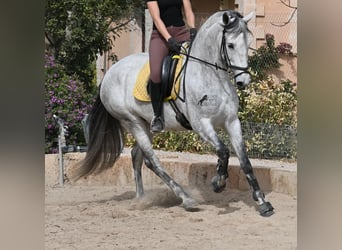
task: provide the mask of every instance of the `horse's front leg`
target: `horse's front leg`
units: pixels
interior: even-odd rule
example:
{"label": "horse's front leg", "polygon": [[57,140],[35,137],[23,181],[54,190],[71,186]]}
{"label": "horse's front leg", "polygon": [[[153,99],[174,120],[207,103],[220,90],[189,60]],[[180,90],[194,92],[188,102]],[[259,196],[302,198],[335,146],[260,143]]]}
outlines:
{"label": "horse's front leg", "polygon": [[230,122],[227,122],[226,125],[227,132],[229,133],[232,145],[235,151],[240,162],[241,167],[245,174],[248,182],[252,190],[253,199],[256,201],[259,206],[260,215],[265,216],[269,216],[273,214],[274,209],[271,204],[271,203],[266,201],[264,193],[260,190],[259,184],[255,176],[253,171],[252,166],[246,152],[245,144],[242,137],[241,125],[238,117]]}
{"label": "horse's front leg", "polygon": [[223,191],[226,186],[226,181],[228,177],[228,170],[229,152],[228,148],[222,143],[221,142],[217,145],[219,149],[216,150],[217,156],[219,157],[216,169],[217,169],[217,175],[212,178],[211,183],[213,187],[213,191],[218,193]]}
{"label": "horse's front leg", "polygon": [[228,166],[230,154],[228,149],[226,145],[220,140],[209,119],[201,119],[201,128],[197,132],[204,140],[208,142],[215,148],[218,159],[217,165],[216,167],[217,171],[217,175],[212,178],[211,183],[213,187],[213,191],[218,193],[223,191],[226,186],[226,182],[228,177]]}

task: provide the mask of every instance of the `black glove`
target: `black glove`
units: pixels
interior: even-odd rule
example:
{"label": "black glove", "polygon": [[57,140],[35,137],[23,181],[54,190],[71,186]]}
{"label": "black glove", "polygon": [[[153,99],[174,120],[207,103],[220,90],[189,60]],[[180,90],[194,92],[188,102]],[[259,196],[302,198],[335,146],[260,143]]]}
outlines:
{"label": "black glove", "polygon": [[191,28],[190,31],[190,41],[193,42],[194,38],[195,38],[197,33],[197,29],[195,28]]}
{"label": "black glove", "polygon": [[174,52],[178,54],[179,54],[180,50],[181,50],[181,46],[177,41],[175,38],[171,37],[170,37],[167,42],[168,42],[169,49],[173,52]]}

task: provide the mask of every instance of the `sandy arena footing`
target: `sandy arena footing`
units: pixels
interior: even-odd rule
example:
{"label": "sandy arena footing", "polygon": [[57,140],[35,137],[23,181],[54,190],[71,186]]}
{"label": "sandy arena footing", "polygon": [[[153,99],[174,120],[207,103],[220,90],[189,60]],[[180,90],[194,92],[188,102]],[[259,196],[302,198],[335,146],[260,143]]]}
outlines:
{"label": "sandy arena footing", "polygon": [[265,192],[267,200],[271,202],[275,210],[275,214],[267,218],[260,216],[237,160],[232,157],[230,164],[228,187],[221,193],[214,193],[211,188],[210,181],[216,170],[217,157],[212,155],[203,155],[157,151],[167,171],[199,203],[198,210],[194,212],[186,211],[180,206],[181,202],[168,187],[147,168],[143,168],[143,178],[146,192],[144,198],[136,199],[134,179],[129,151],[126,149],[114,167],[98,175],[84,178],[72,185],[68,180],[69,173],[73,170],[75,163],[84,157],[84,153],[71,153],[63,155],[66,181],[63,187],[59,186],[58,155],[46,155],[45,216],[45,249],[120,250],[200,250],[214,249],[221,250],[233,249],[238,250],[297,250],[297,231],[296,164],[277,161],[251,160],[261,187]]}

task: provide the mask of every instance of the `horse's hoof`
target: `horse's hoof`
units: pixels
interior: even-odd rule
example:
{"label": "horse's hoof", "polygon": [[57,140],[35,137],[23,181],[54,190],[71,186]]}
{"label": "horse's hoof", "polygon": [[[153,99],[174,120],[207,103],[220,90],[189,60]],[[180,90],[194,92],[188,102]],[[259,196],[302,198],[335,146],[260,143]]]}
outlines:
{"label": "horse's hoof", "polygon": [[226,179],[222,177],[218,176],[214,176],[211,181],[211,183],[213,187],[213,191],[217,193],[219,193],[223,191],[225,189],[226,185]]}
{"label": "horse's hoof", "polygon": [[260,210],[260,215],[264,217],[268,217],[274,214],[274,209],[270,202],[265,202],[259,206]]}
{"label": "horse's hoof", "polygon": [[182,203],[182,207],[187,211],[195,211],[200,210],[196,207],[199,205],[198,202],[191,198],[186,198],[188,199],[184,199]]}

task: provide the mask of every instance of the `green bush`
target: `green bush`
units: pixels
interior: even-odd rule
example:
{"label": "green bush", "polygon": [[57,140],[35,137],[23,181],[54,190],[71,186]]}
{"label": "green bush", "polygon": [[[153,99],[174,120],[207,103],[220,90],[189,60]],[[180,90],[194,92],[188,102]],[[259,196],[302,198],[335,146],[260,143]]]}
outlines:
{"label": "green bush", "polygon": [[84,84],[77,80],[77,77],[72,77],[67,75],[63,66],[56,64],[52,55],[46,53],[45,58],[45,153],[54,153],[58,152],[58,144],[57,142],[59,130],[58,125],[53,117],[54,113],[56,115],[65,121],[65,125],[68,126],[68,136],[66,136],[67,145],[85,145],[85,140],[82,127],[81,122],[85,114],[89,112],[94,101],[95,94],[87,93],[84,87]]}
{"label": "green bush", "polygon": [[278,84],[271,78],[267,78],[267,79],[259,82],[250,84],[245,90],[238,93],[240,100],[240,107],[239,116],[241,120],[243,120],[258,123],[264,123],[280,125],[288,125],[297,127],[297,86],[289,80],[283,81]]}
{"label": "green bush", "polygon": [[251,56],[249,56],[249,65],[251,69],[252,72],[254,72],[254,79],[258,81],[259,80],[263,80],[266,76],[267,78],[267,71],[271,69],[279,68],[280,65],[279,60],[279,55],[281,50],[277,48],[279,47],[275,47],[275,43],[274,36],[271,34],[266,34],[266,43],[258,48],[259,49],[255,50]]}
{"label": "green bush", "polygon": [[297,155],[297,147],[296,128],[291,126],[285,125],[280,126],[275,124],[257,123],[242,122],[243,135],[245,140],[246,146],[249,156],[255,158],[272,159],[276,158],[291,159],[295,159]]}
{"label": "green bush", "polygon": [[243,132],[247,149],[256,157],[263,156],[260,158],[296,158],[297,144],[296,136],[297,120],[297,86],[289,80],[283,81],[278,84],[273,81],[271,77],[256,83],[252,83],[245,91],[239,92],[240,102],[240,109],[239,116],[242,121],[248,121],[249,125],[244,123]]}

